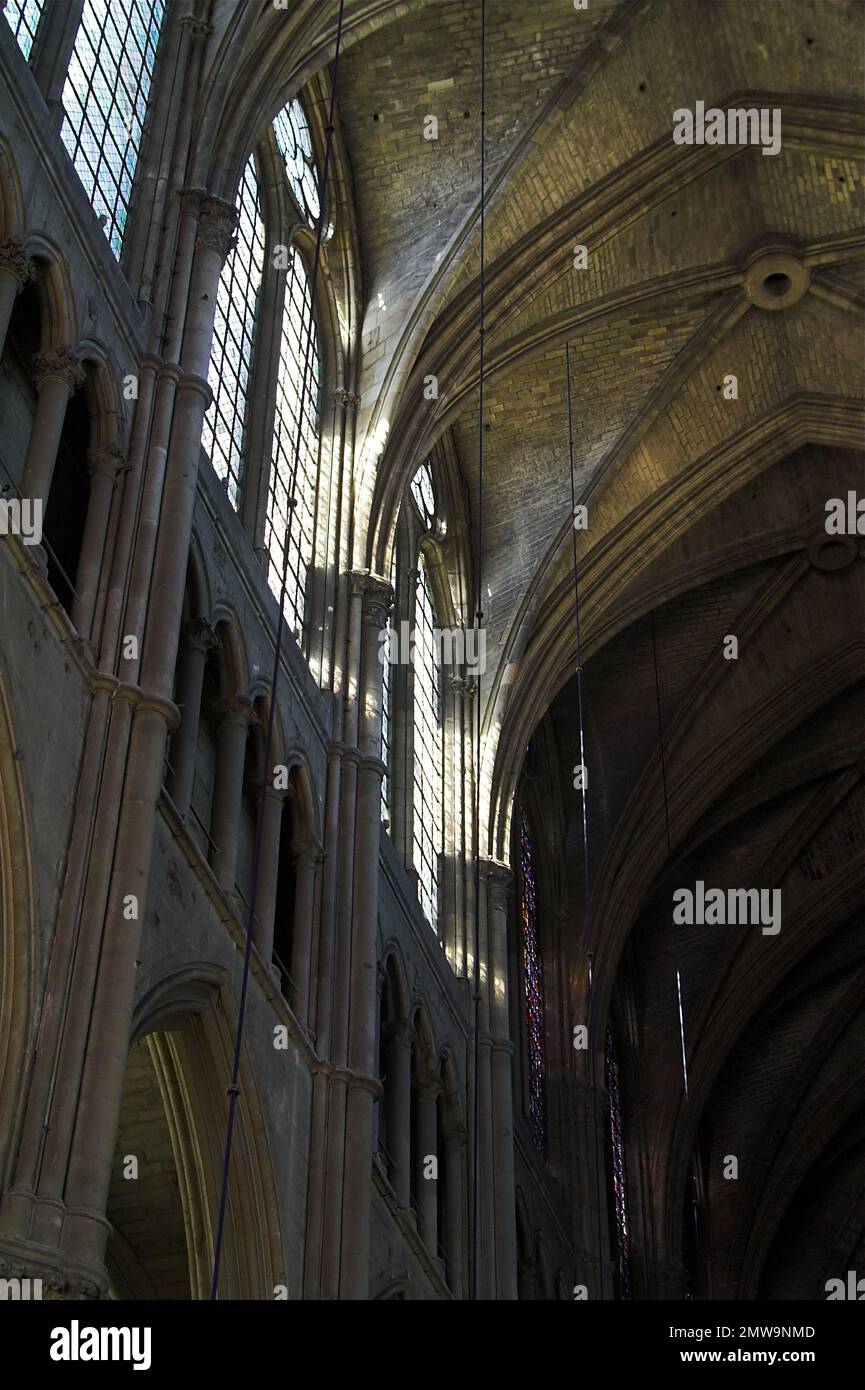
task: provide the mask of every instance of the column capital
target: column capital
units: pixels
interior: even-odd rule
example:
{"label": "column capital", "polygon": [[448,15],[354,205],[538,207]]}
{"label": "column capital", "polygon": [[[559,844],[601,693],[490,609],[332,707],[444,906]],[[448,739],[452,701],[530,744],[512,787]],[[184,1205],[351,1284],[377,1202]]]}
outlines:
{"label": "column capital", "polygon": [[14,239],[0,240],[0,270],[4,271],[17,279],[19,290],[24,288],[28,282],[35,280],[36,272],[34,263],[26,254],[23,243]]}
{"label": "column capital", "polygon": [[451,690],[456,694],[464,696],[469,696],[474,693],[470,678],[456,673],[449,673],[446,677],[447,682]]}
{"label": "column capital", "polygon": [[240,726],[251,727],[259,722],[255,714],[252,701],[246,695],[239,695],[224,703],[221,716],[220,724],[227,723],[235,723]]}
{"label": "column capital", "polygon": [[292,842],[291,851],[295,863],[314,867],[325,860],[326,854],[322,845],[314,836],[308,836]]}
{"label": "column capital", "polygon": [[423,1093],[427,1099],[435,1099],[444,1089],[440,1075],[429,1067],[419,1067],[415,1075],[414,1086],[417,1091]]}
{"label": "column capital", "polygon": [[480,876],[487,884],[488,898],[491,898],[495,906],[502,908],[506,907],[507,899],[513,884],[513,872],[508,865],[493,859],[481,857],[480,862]]}
{"label": "column capital", "polygon": [[71,394],[83,385],[85,380],[85,372],[73,350],[68,348],[52,349],[34,354],[31,360],[36,376],[37,386],[40,390],[46,381],[54,377],[64,382]]}
{"label": "column capital", "polygon": [[115,444],[93,446],[87,450],[86,459],[91,478],[102,477],[113,479],[126,465],[127,461],[124,452]]}
{"label": "column capital", "polygon": [[188,14],[180,18],[179,22],[179,26],[183,29],[188,31],[192,39],[199,39],[209,37],[214,31],[213,26],[203,21],[192,15]]}
{"label": "column capital", "polygon": [[335,389],[334,393],[334,397],[336,404],[341,406],[348,410],[355,412],[358,410],[361,404],[361,397],[340,387]]}
{"label": "column capital", "polygon": [[392,1042],[407,1048],[411,1048],[415,1035],[415,1030],[409,1019],[402,1018],[388,1021],[382,1021],[381,1030],[388,1042]]}
{"label": "column capital", "polygon": [[394,591],[389,581],[369,571],[351,571],[352,594],[362,596],[363,606],[363,622],[377,629],[384,629],[394,600]]}
{"label": "column capital", "polygon": [[235,234],[238,218],[238,214],[235,206],[218,197],[205,195],[201,197],[198,209],[198,217],[199,225],[196,243],[198,247],[216,250],[224,260],[236,244]]}
{"label": "column capital", "polygon": [[181,631],[185,644],[189,647],[206,653],[219,645],[219,639],[215,630],[208,620],[201,618],[197,618],[186,623]]}

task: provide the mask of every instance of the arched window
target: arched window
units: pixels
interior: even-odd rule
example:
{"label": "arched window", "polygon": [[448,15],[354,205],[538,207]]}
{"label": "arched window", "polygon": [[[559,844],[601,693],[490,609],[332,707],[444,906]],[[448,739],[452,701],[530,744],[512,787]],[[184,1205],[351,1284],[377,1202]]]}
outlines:
{"label": "arched window", "polygon": [[165,10],[164,0],[84,0],[82,18],[76,37],[63,94],[64,120],[60,134],[107,236],[115,256],[120,256],[161,28]]}
{"label": "arched window", "polygon": [[418,555],[414,623],[414,667],[413,690],[414,719],[413,796],[413,865],[418,877],[418,893],[421,909],[432,927],[438,929],[439,907],[438,894],[439,858],[443,845],[443,746],[441,720],[441,675],[433,602],[426,561],[422,550]]}
{"label": "arched window", "polygon": [[214,398],[205,416],[202,443],[235,508],[238,504],[244,428],[257,299],[264,263],[264,234],[254,162],[251,156],[243,173],[238,198],[239,219],[236,244],[228,256],[220,278],[208,379]]}
{"label": "arched window", "polygon": [[547,1154],[547,1136],[545,1082],[545,1020],[542,965],[537,910],[537,896],[534,861],[527,819],[523,811],[520,821],[519,846],[519,890],[523,992],[525,1004],[528,1051],[529,1111],[534,1145],[541,1157]]}
{"label": "arched window", "polygon": [[5,17],[25,58],[29,60],[39,21],[44,5],[44,0],[6,0],[4,8]]}
{"label": "arched window", "polygon": [[[285,576],[284,616],[300,642],[304,623],[309,570],[315,553],[319,466],[319,398],[321,359],[310,281],[300,245],[295,238],[298,215],[311,220],[318,207],[315,169],[308,126],[299,103],[295,100],[274,119],[273,134],[284,161],[284,181],[270,136],[247,162],[238,196],[239,223],[236,246],[229,255],[221,276],[208,380],[215,397],[204,422],[203,445],[232,502],[259,543],[263,532],[269,589],[279,598]],[[260,419],[268,418],[268,406],[274,411],[270,457],[245,457],[245,435],[259,440]],[[256,343],[256,317],[260,304],[264,315],[260,348]],[[257,169],[270,171],[265,198],[259,188]],[[269,350],[278,337],[279,353]]]}
{"label": "arched window", "polygon": [[284,613],[299,639],[303,625],[307,574],[313,555],[318,453],[318,430],[317,426],[320,364],[317,337],[311,309],[310,289],[304,264],[297,247],[290,248],[288,255],[277,383],[265,542],[270,561],[269,584],[278,597],[287,560]]}
{"label": "arched window", "polygon": [[619,1069],[612,1029],[608,1027],[606,1035],[605,1064],[605,1078],[610,1107],[609,1142],[613,1217],[615,1229],[616,1255],[616,1292],[619,1299],[628,1300],[631,1296],[630,1263],[630,1241],[628,1215],[621,1098],[619,1076]]}
{"label": "arched window", "polygon": [[293,194],[301,212],[311,227],[317,222],[320,211],[317,174],[308,122],[300,102],[295,98],[279,114],[274,121],[273,127],[279,149],[285,161],[286,171]]}
{"label": "arched window", "polygon": [[433,528],[436,511],[435,495],[429,463],[423,463],[414,475],[411,481],[411,492],[419,513],[424,531],[429,533]]}

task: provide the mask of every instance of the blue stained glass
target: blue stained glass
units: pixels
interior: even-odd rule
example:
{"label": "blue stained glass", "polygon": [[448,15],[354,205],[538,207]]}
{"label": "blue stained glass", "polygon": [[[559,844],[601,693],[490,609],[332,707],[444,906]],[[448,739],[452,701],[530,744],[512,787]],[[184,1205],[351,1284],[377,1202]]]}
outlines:
{"label": "blue stained glass", "polygon": [[605,1064],[605,1077],[610,1106],[610,1147],[612,1166],[613,1205],[616,1231],[616,1259],[619,1297],[625,1301],[631,1298],[630,1258],[630,1240],[628,1220],[621,1096],[619,1081],[619,1071],[612,1029],[608,1028],[606,1035]]}
{"label": "blue stained glass", "polygon": [[60,135],[103,225],[113,252],[119,258],[130,205],[132,184],[155,66],[156,53],[166,0],[89,0],[85,2],[63,93],[64,119]]}
{"label": "blue stained glass", "polygon": [[544,1159],[547,1153],[547,1134],[545,1092],[545,1020],[542,965],[538,925],[536,884],[531,843],[526,816],[523,812],[520,823],[520,908],[522,939],[523,979],[528,1041],[529,1110],[534,1146]]}
{"label": "blue stained glass", "polygon": [[25,58],[29,60],[39,21],[44,5],[44,0],[5,0],[4,11],[6,19]]}

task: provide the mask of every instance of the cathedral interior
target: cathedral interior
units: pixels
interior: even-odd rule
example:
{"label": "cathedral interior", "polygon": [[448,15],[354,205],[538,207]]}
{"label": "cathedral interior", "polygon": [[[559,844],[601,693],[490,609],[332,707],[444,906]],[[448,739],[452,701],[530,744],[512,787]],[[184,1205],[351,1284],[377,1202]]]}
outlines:
{"label": "cathedral interior", "polygon": [[863,1029],[865,969],[863,311],[863,12],[854,0],[4,0],[0,42],[0,1277],[41,1279],[48,1297],[76,1300],[825,1300],[828,1281],[865,1268]]}

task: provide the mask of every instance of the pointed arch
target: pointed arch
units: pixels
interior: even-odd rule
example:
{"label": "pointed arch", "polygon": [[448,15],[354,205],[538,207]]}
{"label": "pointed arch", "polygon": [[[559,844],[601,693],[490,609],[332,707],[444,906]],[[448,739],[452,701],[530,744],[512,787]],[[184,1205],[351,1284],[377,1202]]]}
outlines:
{"label": "pointed arch", "polygon": [[[222,972],[204,964],[190,963],[159,980],[137,1006],[131,1042],[147,1039],[159,1079],[179,1185],[187,1240],[192,1297],[208,1297],[227,1114],[225,1082],[230,1073],[237,1019],[234,995]],[[228,1212],[219,1297],[226,1299],[269,1299],[276,1284],[287,1282],[282,1264],[279,1205],[265,1122],[250,1056],[245,1045],[241,1057],[240,1096],[237,1109]]]}

